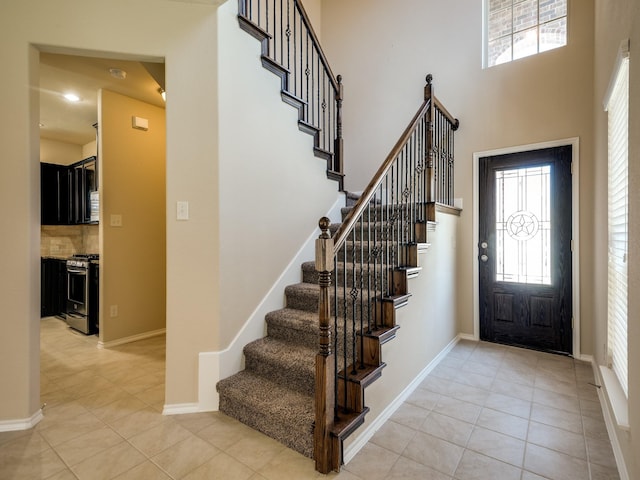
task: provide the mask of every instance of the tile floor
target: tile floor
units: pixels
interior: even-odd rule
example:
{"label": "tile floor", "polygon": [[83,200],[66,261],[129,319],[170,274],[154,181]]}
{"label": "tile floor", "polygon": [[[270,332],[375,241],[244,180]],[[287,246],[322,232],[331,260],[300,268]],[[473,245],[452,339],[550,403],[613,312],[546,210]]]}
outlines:
{"label": "tile floor", "polygon": [[[496,345],[463,341],[457,345],[349,464],[327,477],[345,480],[406,479],[473,480],[599,480],[619,478],[597,396],[590,366],[567,358]],[[48,318],[42,320],[41,349],[41,385],[45,419],[29,431],[0,433],[0,479],[136,479],[203,479],[300,480],[323,477],[315,472],[312,461],[218,412],[171,416],[161,416],[164,399],[164,336],[105,350],[96,349],[97,339],[72,332],[60,319]]]}

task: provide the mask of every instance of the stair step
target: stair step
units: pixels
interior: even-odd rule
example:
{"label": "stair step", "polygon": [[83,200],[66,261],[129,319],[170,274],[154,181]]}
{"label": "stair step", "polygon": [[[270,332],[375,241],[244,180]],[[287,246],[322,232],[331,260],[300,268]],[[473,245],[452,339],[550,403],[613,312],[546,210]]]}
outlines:
{"label": "stair step", "polygon": [[[355,284],[359,284],[362,277],[365,281],[364,286],[368,285],[369,276],[373,287],[375,275],[379,280],[383,270],[387,278],[389,269],[387,265],[375,264],[362,264],[356,263],[355,268]],[[319,274],[315,268],[315,262],[306,262],[302,264],[303,282],[318,284],[319,279]],[[344,280],[344,276],[345,266],[344,262],[337,262],[332,275],[332,282],[333,284],[334,275],[338,274],[338,285],[343,284]],[[347,273],[347,286],[354,284],[354,279],[353,264],[346,263]]]}
{"label": "stair step", "polygon": [[[384,220],[386,224],[394,215],[398,218],[410,218],[420,217],[421,206],[412,204],[399,204],[393,205],[381,204],[373,205],[363,211],[361,221],[372,221],[377,218],[379,222]],[[349,206],[341,208],[341,217],[344,222],[348,215],[353,209],[353,207]],[[425,220],[425,216],[424,212],[422,216]],[[421,210],[425,211],[424,205]]]}
{"label": "stair step", "polygon": [[[317,313],[319,308],[319,297],[320,289],[319,285],[310,283],[303,282],[285,287],[286,308],[298,309]],[[337,289],[338,301],[338,312],[340,316],[344,316],[344,299],[347,298],[346,314],[350,319],[355,307],[357,320],[360,320],[360,298],[364,295],[365,300],[370,298],[373,301],[376,297],[375,291],[370,294],[365,290],[346,288],[346,295],[344,288],[340,287]],[[333,288],[329,289],[331,312],[332,316],[335,312],[335,303],[333,299]],[[364,301],[362,315],[364,319],[368,318],[369,306],[367,301]],[[353,300],[352,294],[355,294],[355,303]]]}
{"label": "stair step", "polygon": [[253,374],[245,370],[218,382],[217,389],[220,394],[220,411],[273,438],[304,455],[313,458],[313,439],[312,428],[314,420],[313,397],[288,388],[278,383]]}
{"label": "stair step", "polygon": [[306,346],[310,348],[318,348],[318,334],[319,336],[318,312],[313,312],[296,309],[284,308],[268,313],[265,317],[267,325],[267,332],[268,336],[290,342],[293,344]]}
{"label": "stair step", "polygon": [[364,423],[365,416],[369,411],[369,407],[365,407],[362,412],[344,411],[342,409],[338,409],[335,422],[331,432],[332,435],[336,437],[341,441],[343,441],[350,435],[360,426]]}
{"label": "stair step", "polygon": [[[365,221],[360,221],[356,223],[352,233],[349,234],[349,239],[353,239],[354,234],[356,240],[375,238],[379,242],[387,236],[387,232],[391,231],[387,223],[379,219],[376,221],[369,222]],[[330,225],[329,230],[333,238],[341,225],[341,223],[335,223]]]}
{"label": "stair step", "polygon": [[280,384],[284,385],[293,390],[312,396],[315,388],[315,357],[317,349],[300,345],[292,344],[283,340],[267,336],[247,344],[244,348],[245,360],[245,369],[253,373],[269,379]]}
{"label": "stair step", "polygon": [[369,332],[364,332],[363,336],[371,338],[377,338],[380,345],[383,345],[394,338],[395,338],[397,330],[401,327],[398,325],[391,327],[381,327],[376,329]]}

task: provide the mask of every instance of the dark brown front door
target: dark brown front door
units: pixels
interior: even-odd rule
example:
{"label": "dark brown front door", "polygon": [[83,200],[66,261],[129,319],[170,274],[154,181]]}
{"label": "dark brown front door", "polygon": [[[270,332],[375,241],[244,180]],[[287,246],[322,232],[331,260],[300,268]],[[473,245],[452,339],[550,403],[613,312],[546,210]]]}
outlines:
{"label": "dark brown front door", "polygon": [[533,151],[481,158],[479,166],[479,289],[480,339],[489,341],[569,354],[572,354],[572,268],[571,245],[572,219],[571,169],[572,149],[570,145]]}

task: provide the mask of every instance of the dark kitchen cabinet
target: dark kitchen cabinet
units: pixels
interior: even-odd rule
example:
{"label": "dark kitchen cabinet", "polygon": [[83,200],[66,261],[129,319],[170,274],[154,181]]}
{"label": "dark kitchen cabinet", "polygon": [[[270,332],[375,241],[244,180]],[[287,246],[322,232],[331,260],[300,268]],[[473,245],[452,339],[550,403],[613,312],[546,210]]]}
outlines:
{"label": "dark kitchen cabinet", "polygon": [[98,191],[97,158],[93,156],[68,166],[41,163],[41,225],[67,225],[98,223]]}
{"label": "dark kitchen cabinet", "polygon": [[72,223],[72,213],[74,192],[73,183],[73,176],[71,170],[66,166],[43,163],[41,163],[41,225],[67,225]]}
{"label": "dark kitchen cabinet", "polygon": [[64,316],[66,310],[67,288],[66,260],[53,258],[41,258],[41,317],[52,316]]}
{"label": "dark kitchen cabinet", "polygon": [[74,194],[73,223],[79,224],[96,223],[98,220],[97,216],[98,212],[97,197],[98,192],[97,173],[97,162],[96,157],[90,157],[71,166],[73,168],[74,188]]}

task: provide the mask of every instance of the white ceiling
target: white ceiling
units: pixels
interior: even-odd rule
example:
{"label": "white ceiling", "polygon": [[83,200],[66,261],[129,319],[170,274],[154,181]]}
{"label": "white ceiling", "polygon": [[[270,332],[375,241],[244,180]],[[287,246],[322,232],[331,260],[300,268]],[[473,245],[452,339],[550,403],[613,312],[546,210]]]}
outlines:
{"label": "white ceiling", "polygon": [[[83,145],[95,139],[95,130],[92,125],[97,122],[97,106],[98,90],[104,88],[164,108],[164,102],[158,90],[164,83],[164,64],[144,64],[140,62],[48,53],[42,52],[40,56],[40,124],[40,136],[44,138]],[[117,68],[126,71],[126,78],[122,80],[114,77],[109,72],[109,68]],[[71,91],[82,99],[75,103],[68,102],[62,95]]]}

